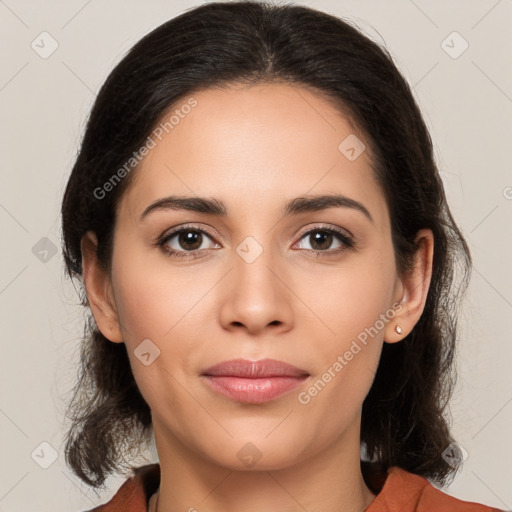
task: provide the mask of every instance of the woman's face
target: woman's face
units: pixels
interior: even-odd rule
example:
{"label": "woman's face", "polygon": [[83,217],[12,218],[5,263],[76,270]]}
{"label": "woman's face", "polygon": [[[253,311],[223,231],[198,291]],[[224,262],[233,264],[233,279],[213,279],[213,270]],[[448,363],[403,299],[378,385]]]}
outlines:
{"label": "woman's face", "polygon": [[[395,312],[405,289],[396,272],[389,216],[383,194],[374,177],[364,139],[334,107],[307,89],[280,84],[201,91],[193,95],[197,103],[193,108],[179,110],[188,98],[173,108],[181,111],[178,121],[156,138],[119,205],[110,278],[120,334],[109,339],[125,342],[136,381],[151,410],[159,450],[185,450],[228,467],[239,468],[253,459],[260,469],[284,468],[350,438],[357,453],[362,403],[372,384],[384,339],[397,341]],[[283,361],[302,370],[306,378],[276,377],[262,381],[204,376],[204,372],[215,364],[235,359]],[[225,214],[174,207],[146,209],[154,203],[170,196],[221,202]],[[341,195],[350,202],[325,205],[296,199]],[[187,232],[171,236],[171,232],[186,227]],[[260,383],[264,390],[249,392]]]}

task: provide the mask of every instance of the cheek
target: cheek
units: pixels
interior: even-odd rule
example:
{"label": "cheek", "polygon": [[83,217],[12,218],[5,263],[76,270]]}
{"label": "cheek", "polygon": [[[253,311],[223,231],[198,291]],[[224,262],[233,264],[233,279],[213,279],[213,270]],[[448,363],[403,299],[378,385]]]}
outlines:
{"label": "cheek", "polygon": [[140,241],[125,241],[120,240],[113,255],[113,264],[112,277],[115,293],[117,312],[126,341],[131,344],[139,342],[146,338],[160,340],[170,335],[170,333],[188,313],[204,294],[208,283],[199,282],[188,269],[174,269],[164,256],[156,254],[156,249],[151,249],[151,258],[147,250],[140,248],[134,249]]}
{"label": "cheek", "polygon": [[[315,304],[317,315],[328,328],[322,327],[323,334],[315,349],[315,371],[314,378],[299,402],[311,412],[316,411],[323,419],[326,432],[336,431],[340,423],[347,422],[357,412],[372,384],[378,365],[383,343],[383,332],[386,324],[392,319],[385,316],[391,295],[391,282],[392,272],[382,273],[381,265],[366,266],[358,264],[347,270],[345,274],[338,272],[336,278],[326,279],[323,293],[317,293]],[[332,414],[322,414],[326,410],[331,410]],[[304,320],[311,325],[311,320]],[[311,331],[310,337],[315,334]]]}
{"label": "cheek", "polygon": [[173,324],[173,313],[176,309],[178,297],[172,297],[172,287],[164,287],[161,282],[158,286],[152,286],[151,280],[146,278],[146,269],[139,272],[135,272],[119,279],[116,288],[116,303],[118,316],[124,336],[125,342],[131,345],[146,338],[155,339],[160,337],[162,333],[171,328]]}
{"label": "cheek", "polygon": [[[124,241],[117,246],[113,256],[112,277],[118,316],[134,376],[141,392],[152,409],[154,401],[163,400],[168,406],[170,402],[179,403],[180,398],[178,381],[182,382],[193,370],[192,360],[197,351],[197,344],[193,340],[200,338],[195,331],[200,329],[206,315],[204,309],[209,301],[204,299],[206,291],[214,284],[204,280],[207,276],[198,277],[191,268],[173,269],[164,257],[149,258],[143,249],[136,250],[130,247],[130,241]],[[152,359],[156,355],[155,361],[146,367],[138,356],[147,351],[142,347],[147,347]],[[160,394],[164,388],[168,394],[164,400]]]}
{"label": "cheek", "polygon": [[116,302],[119,319],[132,371],[139,390],[153,412],[163,412],[183,408],[188,403],[179,383],[184,382],[190,366],[189,361],[191,346],[183,341],[188,339],[186,332],[190,314],[186,314],[197,300],[192,292],[183,293],[186,287],[176,285],[175,280],[168,280],[163,272],[153,266],[139,265],[136,258],[125,258],[113,267],[113,279],[116,291]]}
{"label": "cheek", "polygon": [[[376,250],[347,260],[347,264],[330,270],[328,275],[317,276],[317,285],[314,289],[309,281],[309,299],[316,319],[305,318],[304,330],[310,330],[309,337],[319,337],[319,327],[323,333],[315,349],[315,379],[304,397],[304,402],[310,401],[313,408],[339,408],[340,414],[351,414],[369,391],[377,369],[382,348],[384,327],[393,319],[392,312],[388,311],[395,277],[394,268],[394,257],[390,248],[386,250]],[[335,414],[325,421],[339,421],[339,415]],[[305,288],[302,297],[308,296]],[[311,330],[314,324],[315,331]]]}
{"label": "cheek", "polygon": [[377,329],[382,329],[382,323],[378,321],[381,314],[386,312],[391,300],[395,279],[393,254],[388,252],[375,250],[357,256],[353,256],[340,266],[322,270],[320,274],[312,274],[307,280],[301,296],[308,297],[307,301],[316,317],[327,327],[326,332],[331,332],[333,338],[342,344],[376,325]]}

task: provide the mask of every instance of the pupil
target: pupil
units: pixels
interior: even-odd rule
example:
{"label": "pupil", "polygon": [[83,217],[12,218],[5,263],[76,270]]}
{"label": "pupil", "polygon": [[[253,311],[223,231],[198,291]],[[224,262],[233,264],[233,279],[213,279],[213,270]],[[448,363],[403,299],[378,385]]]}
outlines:
{"label": "pupil", "polygon": [[189,231],[183,232],[179,235],[179,242],[182,247],[187,248],[191,250],[195,250],[201,246],[201,233]]}
{"label": "pupil", "polygon": [[[315,250],[315,244],[316,245],[320,245],[316,249],[325,249],[329,247],[332,238],[332,234],[323,232],[316,232],[316,234],[312,235],[314,240],[314,242],[312,245]],[[326,239],[327,240],[327,244],[325,244]]]}

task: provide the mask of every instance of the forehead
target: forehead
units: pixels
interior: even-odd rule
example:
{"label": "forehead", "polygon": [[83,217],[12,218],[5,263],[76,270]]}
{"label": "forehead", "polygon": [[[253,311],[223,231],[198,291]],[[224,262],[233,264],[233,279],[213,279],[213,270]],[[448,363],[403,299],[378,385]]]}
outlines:
{"label": "forehead", "polygon": [[[154,145],[135,172],[134,180],[122,198],[120,209],[128,208],[132,214],[140,214],[148,203],[167,195],[209,196],[221,199],[227,206],[228,212],[255,209],[274,210],[291,198],[311,194],[340,193],[364,203],[377,220],[387,213],[382,192],[375,179],[367,141],[350,120],[321,95],[307,88],[294,85],[273,83],[255,85],[250,87],[237,85],[198,91],[179,101],[163,115],[157,127],[159,138],[152,134]],[[190,103],[190,98],[196,101],[193,108],[183,108]]]}

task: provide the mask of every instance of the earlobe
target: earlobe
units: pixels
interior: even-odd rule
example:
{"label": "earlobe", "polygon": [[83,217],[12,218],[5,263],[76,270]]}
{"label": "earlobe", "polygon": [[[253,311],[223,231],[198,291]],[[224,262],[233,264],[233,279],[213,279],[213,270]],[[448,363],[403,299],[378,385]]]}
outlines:
{"label": "earlobe", "polygon": [[432,275],[433,254],[434,248],[434,238],[431,229],[421,229],[416,236],[417,249],[413,268],[405,275],[401,278],[403,296],[394,318],[387,326],[385,330],[384,341],[388,343],[395,343],[405,338],[412,330],[422,315],[425,306]]}
{"label": "earlobe", "polygon": [[113,342],[119,343],[123,342],[123,338],[120,328],[114,297],[112,291],[112,285],[108,274],[98,261],[97,256],[97,246],[98,244],[96,235],[93,231],[89,231],[82,237],[81,244],[82,262],[83,280],[92,313],[98,328],[105,337]]}

